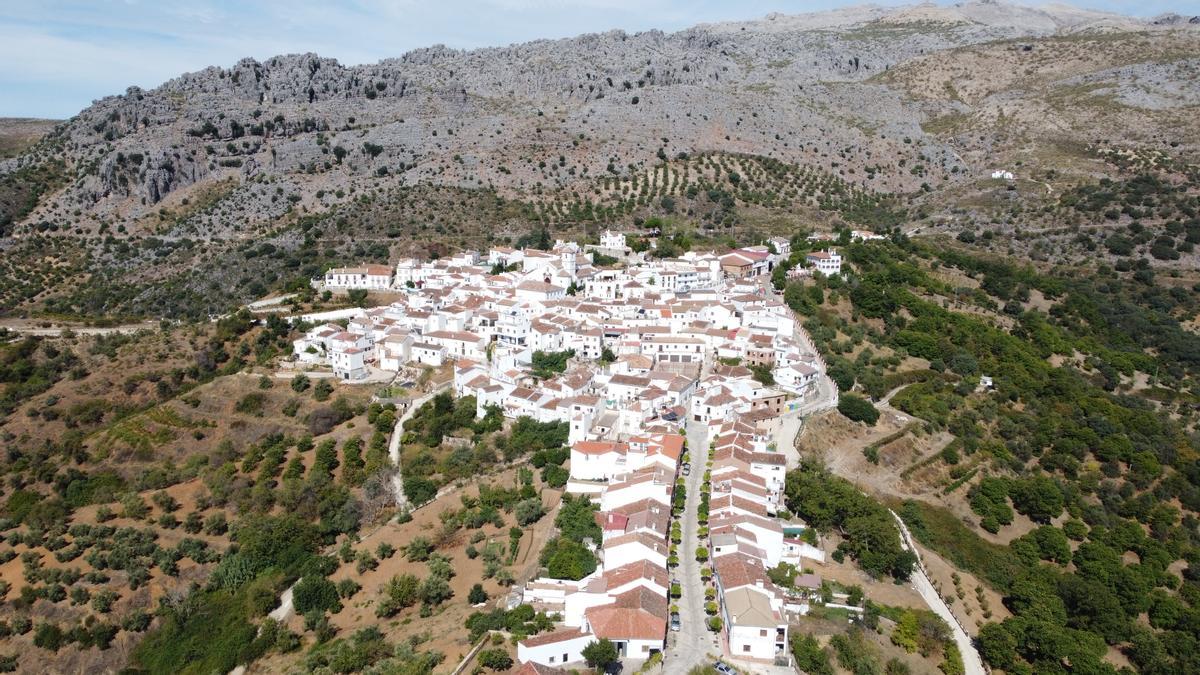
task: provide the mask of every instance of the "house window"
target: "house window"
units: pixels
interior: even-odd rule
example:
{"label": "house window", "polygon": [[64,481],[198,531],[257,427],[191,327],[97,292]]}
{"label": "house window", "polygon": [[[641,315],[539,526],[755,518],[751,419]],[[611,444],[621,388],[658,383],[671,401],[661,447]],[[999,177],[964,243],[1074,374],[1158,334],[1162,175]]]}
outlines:
{"label": "house window", "polygon": [[743,647],[743,652],[750,652],[752,647],[748,644],[744,644]]}
{"label": "house window", "polygon": [[568,654],[566,653],[565,652],[562,656],[562,662],[565,663],[569,660],[568,658]]}
{"label": "house window", "polygon": [[556,657],[552,656],[549,657],[549,662],[551,663],[555,663],[556,661]]}
{"label": "house window", "polygon": [[649,651],[649,645],[642,645],[641,651],[644,653],[648,653]]}
{"label": "house window", "polygon": [[761,629],[760,632],[760,637],[766,637],[767,635],[767,630],[763,629]]}

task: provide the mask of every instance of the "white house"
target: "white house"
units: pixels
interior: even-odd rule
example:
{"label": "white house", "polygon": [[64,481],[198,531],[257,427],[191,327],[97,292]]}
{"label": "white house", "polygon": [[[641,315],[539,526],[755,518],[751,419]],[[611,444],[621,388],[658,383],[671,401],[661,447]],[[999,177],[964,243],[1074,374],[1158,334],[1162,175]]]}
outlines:
{"label": "white house", "polygon": [[722,596],[722,607],[730,652],[733,657],[773,662],[777,655],[785,654],[788,646],[788,625],[782,614],[783,598],[767,590],[761,581],[756,585],[747,585],[725,590]]}
{"label": "white house", "polygon": [[835,249],[827,249],[829,250],[810,252],[805,259],[814,267],[816,271],[820,272],[827,276],[837,275],[841,273],[842,257]]}
{"label": "white house", "polygon": [[393,269],[386,265],[365,265],[360,267],[337,268],[330,269],[325,276],[325,287],[330,288],[381,290],[391,288]]}
{"label": "white house", "polygon": [[446,355],[450,357],[460,357],[477,360],[486,360],[487,341],[483,338],[470,332],[455,330],[439,330],[426,333],[421,337],[423,342],[444,347]]}
{"label": "white house", "polygon": [[365,351],[352,347],[348,349],[330,352],[330,364],[336,377],[345,380],[355,380],[365,378],[368,374],[365,362]]}
{"label": "white house", "polygon": [[627,444],[610,441],[581,441],[571,445],[570,456],[570,475],[572,479],[590,481],[607,481],[617,475],[626,473],[628,469],[626,465]]}
{"label": "white house", "polygon": [[404,364],[408,362],[411,358],[412,345],[416,342],[410,333],[387,335],[381,342],[377,343],[376,348],[380,369],[392,372],[398,372]]}
{"label": "white house", "polygon": [[610,230],[606,230],[600,234],[600,247],[605,249],[614,250],[623,250],[627,249],[626,235],[621,232],[615,232]]}
{"label": "white house", "polygon": [[603,561],[606,569],[611,569],[634,563],[645,561],[664,568],[667,566],[667,558],[669,550],[665,542],[649,534],[640,532],[614,537],[603,543]]}
{"label": "white house", "polygon": [[598,639],[608,639],[614,643],[620,656],[636,659],[646,659],[663,649],[668,613],[667,598],[644,588],[639,588],[616,596],[612,604],[590,608],[585,614],[585,630],[589,630]]}
{"label": "white house", "polygon": [[669,472],[658,467],[649,467],[635,474],[617,477],[607,487],[601,496],[600,505],[603,511],[613,510],[625,505],[648,499],[670,506],[674,483],[674,472]]}
{"label": "white house", "polygon": [[642,354],[658,362],[683,363],[698,363],[704,361],[704,341],[696,338],[662,335],[649,337],[641,342]]}
{"label": "white house", "polygon": [[543,281],[529,280],[521,283],[517,286],[515,295],[518,300],[530,300],[539,301],[558,300],[564,298],[566,294],[566,288],[547,283]]}
{"label": "white house", "polygon": [[554,667],[583,661],[582,651],[587,645],[596,640],[595,636],[583,632],[578,628],[569,628],[532,636],[518,642],[517,659],[522,663],[535,663],[541,665]]}
{"label": "white house", "polygon": [[446,356],[446,352],[445,347],[424,342],[417,342],[412,345],[411,352],[411,361],[418,364],[439,367],[445,362]]}

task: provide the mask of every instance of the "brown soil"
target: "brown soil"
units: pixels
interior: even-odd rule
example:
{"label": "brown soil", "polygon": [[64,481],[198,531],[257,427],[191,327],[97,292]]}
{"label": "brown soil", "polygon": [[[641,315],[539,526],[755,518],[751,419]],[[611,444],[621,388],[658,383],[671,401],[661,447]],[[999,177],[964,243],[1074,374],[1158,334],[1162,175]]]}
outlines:
{"label": "brown soil", "polygon": [[[931,582],[946,601],[952,611],[972,635],[986,622],[999,622],[1011,615],[1002,603],[1002,596],[972,574],[958,569],[935,552],[918,544],[918,548]],[[958,573],[959,585],[955,586],[953,575]],[[957,596],[961,588],[962,598]]]}
{"label": "brown soil", "polygon": [[[474,530],[461,530],[436,550],[450,557],[456,574],[449,584],[455,595],[428,618],[419,617],[419,605],[406,609],[389,619],[376,618],[376,607],[386,583],[395,575],[409,573],[423,579],[429,575],[425,562],[411,562],[404,557],[403,547],[416,536],[424,536],[435,542],[441,525],[442,512],[462,508],[461,496],[478,494],[478,483],[446,490],[434,502],[414,512],[412,521],[402,524],[391,522],[366,532],[353,549],[375,551],[379,544],[387,542],[398,550],[390,559],[381,560],[377,569],[358,574],[353,563],[344,565],[330,577],[334,582],[352,577],[363,589],[344,604],[343,610],[330,618],[342,638],[365,626],[377,626],[392,643],[423,635],[428,638],[419,648],[443,652],[446,657],[437,672],[450,672],[472,647],[464,622],[471,613],[503,606],[510,589],[483,577],[484,562],[481,556],[473,560],[466,555],[465,549]],[[519,582],[536,574],[538,552],[554,530],[553,523],[562,492],[545,488],[541,494],[548,515],[526,528],[516,560],[510,569]],[[274,655],[256,662],[250,669],[252,673],[286,673],[295,667],[295,656]],[[491,541],[508,546],[509,521],[500,529],[487,524],[481,530],[487,537],[477,548]],[[480,582],[490,596],[484,608],[469,607],[466,600],[470,587]],[[516,480],[516,469],[509,469],[490,478],[491,484],[510,485]],[[303,634],[303,617],[292,616],[287,624],[291,629],[310,638],[312,634]]]}
{"label": "brown soil", "polygon": [[[871,578],[849,559],[839,563],[827,556],[826,564],[814,566],[813,571],[824,579],[837,582],[846,586],[857,585],[862,587],[866,597],[877,603],[895,606],[919,609],[928,609],[923,600],[909,584],[896,584],[887,579],[877,580]],[[837,536],[830,536],[825,543],[826,550],[834,550],[839,542]]]}

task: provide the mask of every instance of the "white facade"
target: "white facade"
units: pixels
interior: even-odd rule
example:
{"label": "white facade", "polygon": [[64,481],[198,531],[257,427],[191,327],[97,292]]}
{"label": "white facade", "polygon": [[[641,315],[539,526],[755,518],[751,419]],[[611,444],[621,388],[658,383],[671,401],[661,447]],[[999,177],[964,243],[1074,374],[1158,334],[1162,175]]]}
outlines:
{"label": "white facade", "polygon": [[837,275],[841,273],[842,257],[835,249],[827,249],[829,250],[809,253],[806,260],[811,264],[815,270],[827,276]]}
{"label": "white facade", "polygon": [[[524,663],[531,662],[546,666],[556,667],[568,664],[583,662],[582,650],[596,638],[591,635],[575,631],[561,632],[546,636],[534,636],[518,643],[517,657],[519,662]],[[540,637],[544,640],[554,640],[546,642],[537,639]]]}
{"label": "white facade", "polygon": [[327,288],[379,290],[391,288],[392,278],[392,268],[382,265],[367,265],[358,267],[344,268],[333,268],[326,273],[324,283]]}
{"label": "white facade", "polygon": [[626,237],[625,233],[606,230],[600,235],[600,247],[612,250],[621,250],[627,248]]}

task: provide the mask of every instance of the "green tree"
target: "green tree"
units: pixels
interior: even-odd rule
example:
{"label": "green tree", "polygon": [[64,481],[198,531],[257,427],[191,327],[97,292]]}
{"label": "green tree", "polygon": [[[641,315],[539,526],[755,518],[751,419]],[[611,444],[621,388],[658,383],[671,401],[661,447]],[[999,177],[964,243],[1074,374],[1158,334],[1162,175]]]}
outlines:
{"label": "green tree", "polygon": [[297,613],[305,614],[312,610],[327,611],[334,613],[341,611],[342,607],[339,594],[334,583],[323,576],[310,574],[303,577],[295,586],[293,590],[293,600]]}
{"label": "green tree", "polygon": [[298,373],[291,379],[291,387],[296,393],[301,393],[307,390],[311,384],[310,378],[303,373]]}
{"label": "green tree", "polygon": [[853,421],[862,422],[872,426],[876,423],[880,414],[873,404],[861,397],[853,394],[844,393],[839,396],[838,411],[844,416]]}
{"label": "green tree", "polygon": [[811,675],[834,675],[834,670],[828,652],[820,647],[816,639],[810,634],[803,635],[793,632],[790,642],[791,651],[797,668]]}
{"label": "green tree", "polygon": [[487,649],[480,652],[477,658],[479,665],[494,671],[504,671],[510,669],[513,665],[513,661],[510,655],[504,649]]}
{"label": "green tree", "polygon": [[589,539],[594,543],[599,543],[602,538],[602,531],[596,522],[594,514],[598,509],[598,505],[592,502],[586,495],[576,496],[564,493],[555,522],[555,526],[564,538],[579,542]]}
{"label": "green tree", "polygon": [[393,576],[385,586],[383,596],[376,609],[377,616],[381,618],[391,617],[403,609],[414,605],[420,598],[420,580],[414,575],[408,573]]}
{"label": "green tree", "polygon": [[1064,497],[1057,483],[1049,476],[1040,475],[1011,481],[1009,492],[1016,510],[1038,523],[1046,523],[1061,514],[1064,504]]}
{"label": "green tree", "polygon": [[546,544],[540,558],[541,564],[547,567],[549,577],[561,579],[579,580],[595,571],[598,563],[595,557],[589,549],[580,543],[564,537],[557,537]]}
{"label": "green tree", "polygon": [[581,654],[588,666],[600,670],[606,670],[618,663],[619,655],[615,644],[606,638],[591,642],[581,650]]}

